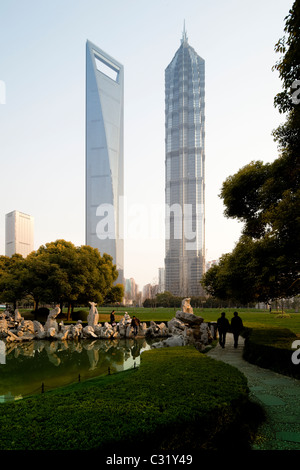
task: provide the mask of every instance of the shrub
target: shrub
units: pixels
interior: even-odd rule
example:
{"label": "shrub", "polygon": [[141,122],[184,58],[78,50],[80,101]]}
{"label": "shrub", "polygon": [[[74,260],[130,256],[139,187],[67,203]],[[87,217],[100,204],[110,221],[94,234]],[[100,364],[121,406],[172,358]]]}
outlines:
{"label": "shrub", "polygon": [[85,322],[87,321],[88,311],[81,309],[82,310],[73,311],[72,316],[72,320],[75,321],[81,320],[81,321]]}
{"label": "shrub", "polygon": [[288,329],[286,328],[262,328],[258,329],[254,328],[252,329],[248,329],[245,339],[245,343],[243,355],[244,359],[251,363],[255,364],[261,367],[269,369],[279,373],[299,379],[300,377],[300,366],[292,363],[292,355],[293,351],[291,347],[293,342],[297,339],[297,335]]}
{"label": "shrub", "polygon": [[[115,451],[131,452],[163,452],[184,451],[189,453],[202,449],[222,449],[238,445],[244,449],[249,447],[249,430],[245,423],[245,413],[256,418],[256,414],[249,411],[248,391],[246,377],[235,368],[201,354],[191,347],[158,349],[142,352],[140,368],[110,376],[95,379],[26,399],[18,402],[0,405],[0,420],[1,432],[0,449],[71,450],[101,450],[103,454]],[[233,432],[239,440],[231,439]]]}
{"label": "shrub", "polygon": [[39,321],[46,321],[50,312],[50,309],[45,307],[39,307],[37,311],[33,311],[34,315],[35,315],[35,319]]}

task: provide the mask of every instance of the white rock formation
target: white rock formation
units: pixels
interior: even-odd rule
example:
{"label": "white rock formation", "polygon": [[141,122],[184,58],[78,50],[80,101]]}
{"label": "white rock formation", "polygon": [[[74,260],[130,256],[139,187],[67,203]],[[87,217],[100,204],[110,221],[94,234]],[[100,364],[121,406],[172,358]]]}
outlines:
{"label": "white rock formation", "polygon": [[96,306],[97,304],[93,302],[89,302],[90,306],[91,305],[87,319],[88,325],[89,326],[93,328],[97,325],[99,320],[99,316],[98,311]]}

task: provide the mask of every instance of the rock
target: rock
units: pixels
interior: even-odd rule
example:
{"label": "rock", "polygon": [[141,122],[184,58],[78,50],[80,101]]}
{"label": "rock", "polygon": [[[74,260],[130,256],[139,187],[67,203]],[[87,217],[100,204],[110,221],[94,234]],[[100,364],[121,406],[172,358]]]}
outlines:
{"label": "rock", "polygon": [[47,332],[47,336],[49,337],[53,337],[51,338],[55,337],[57,332],[55,327],[50,327]]}
{"label": "rock", "polygon": [[39,339],[44,339],[46,335],[44,328],[41,323],[36,320],[34,320],[33,323],[34,328],[34,332],[35,336]]}
{"label": "rock", "polygon": [[193,315],[193,309],[190,304],[190,298],[185,298],[182,300],[181,307],[181,311],[185,313],[192,313]]}
{"label": "rock", "polygon": [[0,338],[1,336],[5,337],[7,335],[8,331],[8,327],[7,320],[5,318],[1,318],[0,321]]}
{"label": "rock", "polygon": [[181,346],[185,345],[185,343],[183,335],[175,335],[177,336],[172,336],[166,339],[152,345],[152,348],[171,347]]}
{"label": "rock", "polygon": [[98,324],[99,316],[98,311],[96,307],[97,304],[93,302],[89,302],[89,303],[91,306],[87,319],[88,323],[88,326],[93,327],[94,327]]}
{"label": "rock", "polygon": [[[55,308],[51,310],[49,314],[46,322],[44,328],[45,332],[47,337],[51,337],[55,336],[52,329],[54,329],[56,335],[58,332],[58,325],[56,319],[61,310],[60,310],[59,306],[56,306]],[[51,328],[51,332],[50,334],[50,330]]]}
{"label": "rock", "polygon": [[28,332],[34,335],[35,334],[35,330],[33,321],[29,320],[25,320],[23,319],[19,325],[17,329],[20,330],[21,330],[24,332]]}
{"label": "rock", "polygon": [[97,336],[94,332],[93,328],[91,326],[87,326],[83,328],[83,336],[87,338],[93,337],[91,338],[97,338]]}
{"label": "rock", "polygon": [[19,309],[15,309],[14,314],[14,321],[19,323],[23,321],[24,319],[20,314],[18,310]]}
{"label": "rock", "polygon": [[200,324],[204,321],[202,317],[199,317],[191,313],[179,311],[177,311],[176,314],[176,318],[184,323],[193,324],[193,325]]}
{"label": "rock", "polygon": [[168,330],[169,334],[182,334],[182,333],[185,328],[185,324],[181,321],[175,317],[169,321],[168,324]]}
{"label": "rock", "polygon": [[19,341],[22,339],[10,331],[7,332],[6,341],[9,342]]}

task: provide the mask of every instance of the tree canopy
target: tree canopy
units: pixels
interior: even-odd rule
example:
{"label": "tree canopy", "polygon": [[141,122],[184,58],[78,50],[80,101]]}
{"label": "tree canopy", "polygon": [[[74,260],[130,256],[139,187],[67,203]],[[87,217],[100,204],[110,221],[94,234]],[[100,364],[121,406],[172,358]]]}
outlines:
{"label": "tree canopy", "polygon": [[15,304],[27,295],[31,296],[34,300],[36,307],[42,302],[68,305],[68,317],[70,314],[70,310],[74,304],[87,305],[90,300],[101,305],[104,301],[109,302],[121,301],[123,296],[123,286],[119,284],[114,285],[118,275],[116,267],[113,263],[112,257],[104,253],[101,257],[99,250],[86,245],[77,247],[70,242],[63,240],[58,240],[41,246],[38,250],[33,252],[23,259],[21,255],[14,255],[10,257],[0,257],[0,298],[5,302]]}

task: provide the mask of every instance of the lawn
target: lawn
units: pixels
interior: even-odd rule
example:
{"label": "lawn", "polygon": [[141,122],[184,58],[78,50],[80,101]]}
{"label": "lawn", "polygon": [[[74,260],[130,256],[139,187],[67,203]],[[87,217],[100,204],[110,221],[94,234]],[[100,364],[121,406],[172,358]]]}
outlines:
{"label": "lawn", "polygon": [[[280,311],[270,313],[266,310],[250,309],[242,309],[228,308],[220,309],[198,308],[193,310],[195,314],[202,317],[208,322],[217,321],[222,311],[226,311],[226,316],[230,321],[233,316],[233,313],[236,309],[242,319],[245,327],[254,328],[276,327],[281,328],[288,328],[296,334],[300,336],[300,313],[285,311],[289,315],[282,317]],[[117,322],[121,319],[125,312],[127,311],[131,317],[135,315],[142,321],[166,322],[172,319],[176,314],[177,308],[149,308],[117,307],[115,310],[115,317]],[[110,320],[110,312],[114,309],[111,307],[102,307],[98,307],[99,317],[99,321],[103,323]],[[20,309],[21,314],[32,320],[33,315]],[[61,313],[57,318],[58,321],[64,319]],[[86,315],[88,315],[88,308],[85,308]]]}
{"label": "lawn", "polygon": [[[288,313],[289,317],[281,317],[281,312],[271,313],[267,311],[254,309],[237,309],[233,308],[219,309],[203,309],[199,308],[194,310],[195,314],[204,318],[206,322],[217,321],[222,311],[225,311],[227,317],[230,321],[233,316],[233,311],[238,311],[239,315],[242,319],[245,327],[253,328],[270,327],[288,328],[299,336],[300,334],[300,313]],[[117,322],[124,314],[126,310],[130,316],[135,315],[142,321],[146,321],[165,322],[171,320],[176,314],[177,308],[134,308],[130,307],[124,308],[119,307],[115,310]],[[100,321],[109,321],[109,314],[112,309],[107,307],[103,308],[99,307]]]}
{"label": "lawn", "polygon": [[101,450],[100,456],[109,451],[126,452],[142,451],[161,452],[191,452],[202,449],[222,449],[237,445],[242,449],[249,449],[249,440],[257,424],[257,418],[248,399],[247,381],[244,375],[231,366],[212,359],[190,347],[181,347],[147,351],[143,353],[141,365],[139,369],[102,378],[98,378],[12,403],[0,405],[0,450]]}

